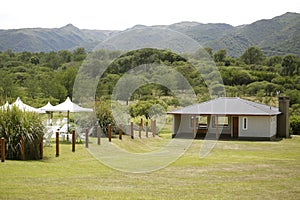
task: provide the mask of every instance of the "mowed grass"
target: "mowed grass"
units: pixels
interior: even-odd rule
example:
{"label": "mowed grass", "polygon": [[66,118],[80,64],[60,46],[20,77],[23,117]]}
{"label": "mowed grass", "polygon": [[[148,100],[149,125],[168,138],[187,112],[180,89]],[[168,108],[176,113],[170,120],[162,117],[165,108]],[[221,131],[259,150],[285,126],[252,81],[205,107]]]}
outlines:
{"label": "mowed grass", "polygon": [[[120,172],[107,167],[91,156],[83,145],[76,145],[76,152],[71,152],[71,144],[60,144],[60,157],[55,157],[55,144],[44,148],[44,159],[40,161],[13,161],[7,160],[0,164],[0,199],[300,199],[300,136],[295,136],[290,139],[286,139],[276,142],[225,141],[218,141],[215,147],[207,157],[199,159],[199,151],[204,140],[195,140],[185,154],[169,166],[157,171],[139,174]],[[144,138],[131,140],[128,136],[124,136],[122,142],[113,137],[112,143],[130,151],[142,150],[144,146],[152,146],[157,149],[158,144],[164,144],[163,138]],[[104,138],[101,142],[108,142]]]}

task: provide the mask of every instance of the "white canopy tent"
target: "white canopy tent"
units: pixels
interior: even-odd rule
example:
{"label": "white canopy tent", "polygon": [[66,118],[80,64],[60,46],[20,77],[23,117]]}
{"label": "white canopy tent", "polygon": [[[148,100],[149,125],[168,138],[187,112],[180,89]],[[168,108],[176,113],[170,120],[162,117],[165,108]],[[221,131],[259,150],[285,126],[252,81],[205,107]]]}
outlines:
{"label": "white canopy tent", "polygon": [[47,122],[47,126],[48,124],[52,125],[52,113],[54,109],[54,107],[48,100],[48,103],[44,106],[38,109],[41,110],[43,112],[49,113],[48,114],[49,116]]}
{"label": "white canopy tent", "polygon": [[15,106],[21,110],[27,112],[45,113],[46,112],[39,109],[32,107],[22,102],[22,101],[19,96],[14,103],[10,104],[7,102],[2,106],[0,108],[3,109],[12,108],[12,106]]}
{"label": "white canopy tent", "polygon": [[50,111],[67,112],[93,112],[93,109],[88,108],[84,108],[72,102],[68,96],[67,99],[62,103],[53,107],[54,108]]}
{"label": "white canopy tent", "polygon": [[50,106],[46,107],[48,104],[45,106],[44,111],[55,112],[67,112],[67,120],[68,134],[69,132],[69,113],[72,112],[72,113],[79,112],[93,112],[93,109],[88,108],[84,108],[72,102],[68,96],[67,99],[62,103],[55,106]]}
{"label": "white canopy tent", "polygon": [[45,113],[45,112],[38,109],[30,106],[22,102],[22,101],[19,96],[16,101],[13,103],[12,104],[13,107],[14,105],[18,107],[21,110],[27,112],[32,112],[41,113]]}
{"label": "white canopy tent", "polygon": [[54,107],[49,101],[46,105],[38,109],[45,112],[53,112],[54,111]]}

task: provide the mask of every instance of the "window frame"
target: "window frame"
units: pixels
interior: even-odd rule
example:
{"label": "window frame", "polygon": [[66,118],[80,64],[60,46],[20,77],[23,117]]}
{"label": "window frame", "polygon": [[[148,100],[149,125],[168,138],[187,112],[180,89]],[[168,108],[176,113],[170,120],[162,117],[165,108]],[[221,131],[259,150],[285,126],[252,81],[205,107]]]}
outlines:
{"label": "window frame", "polygon": [[[209,124],[208,126],[208,116],[206,115],[197,115],[196,118],[196,128],[199,129],[203,129],[208,128]],[[194,124],[194,118],[193,114],[190,118],[190,128],[193,128]],[[206,122],[206,124],[201,124],[201,118],[205,118]]]}
{"label": "window frame", "polygon": [[[212,123],[212,127],[214,128],[218,127],[222,127],[224,128],[229,127],[230,121],[230,120],[229,116],[224,115],[220,115],[216,116],[218,115],[215,115],[211,116]],[[228,119],[223,121],[227,121],[227,124],[223,123],[224,124],[220,124],[220,118],[226,118]],[[216,124],[216,117],[218,117],[218,124]]]}
{"label": "window frame", "polygon": [[249,122],[248,121],[248,117],[243,117],[242,120],[242,129],[244,130],[248,130],[248,126]]}

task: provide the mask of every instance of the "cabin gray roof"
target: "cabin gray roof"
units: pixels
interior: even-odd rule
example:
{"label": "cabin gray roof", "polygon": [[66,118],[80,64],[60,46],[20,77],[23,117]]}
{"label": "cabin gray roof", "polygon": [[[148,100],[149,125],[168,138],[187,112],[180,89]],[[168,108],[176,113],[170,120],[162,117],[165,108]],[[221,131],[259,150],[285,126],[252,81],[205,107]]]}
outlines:
{"label": "cabin gray roof", "polygon": [[266,116],[277,115],[281,113],[278,108],[250,101],[244,99],[238,98],[221,97],[216,99],[210,100],[202,103],[196,104],[172,111],[167,114],[188,114],[209,115],[245,115],[262,116]]}

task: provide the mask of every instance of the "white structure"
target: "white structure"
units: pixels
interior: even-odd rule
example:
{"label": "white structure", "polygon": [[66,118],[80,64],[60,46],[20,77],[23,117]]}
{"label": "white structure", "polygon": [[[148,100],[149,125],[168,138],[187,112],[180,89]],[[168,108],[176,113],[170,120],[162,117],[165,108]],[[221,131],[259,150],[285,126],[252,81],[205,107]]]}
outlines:
{"label": "white structure", "polygon": [[0,106],[0,109],[5,109],[9,108],[10,109],[14,106],[15,106],[22,111],[27,112],[46,113],[45,112],[38,109],[30,106],[24,103],[23,102],[20,98],[21,97],[17,97],[16,101],[14,103],[10,104],[7,102],[2,106]]}
{"label": "white structure", "polygon": [[179,133],[184,134],[193,134],[193,137],[203,137],[208,133],[212,133],[219,135],[235,138],[246,138],[269,139],[277,136],[277,116],[282,114],[281,113],[278,108],[238,98],[234,98],[222,97],[202,103],[189,106],[169,112],[167,113],[173,115],[173,136]]}
{"label": "white structure", "polygon": [[69,115],[71,111],[72,113],[79,112],[93,112],[93,109],[88,108],[84,108],[72,102],[68,96],[65,101],[60,104],[59,104],[55,106],[49,106],[48,109],[46,109],[44,108],[45,111],[54,112],[67,112],[67,132],[69,133]]}

